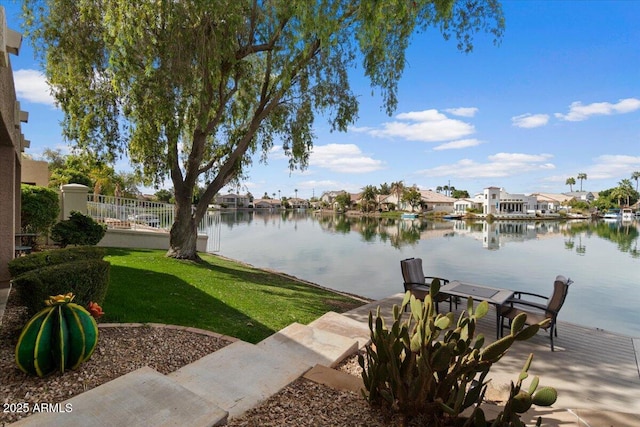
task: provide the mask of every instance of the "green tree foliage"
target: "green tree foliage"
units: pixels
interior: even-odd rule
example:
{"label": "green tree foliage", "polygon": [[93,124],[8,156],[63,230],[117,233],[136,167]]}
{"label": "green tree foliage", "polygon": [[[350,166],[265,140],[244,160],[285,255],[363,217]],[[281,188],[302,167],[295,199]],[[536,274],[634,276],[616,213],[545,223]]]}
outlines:
{"label": "green tree foliage", "polygon": [[59,169],[52,171],[49,181],[49,188],[60,188],[60,186],[68,184],[79,184],[84,185],[90,188],[93,188],[93,183],[90,177],[86,174],[80,171],[64,168],[66,169]]}
{"label": "green tree foliage", "polygon": [[627,206],[636,202],[638,198],[637,192],[634,189],[630,179],[623,179],[618,183],[618,187],[615,188],[612,193],[612,197],[618,200],[618,204],[621,205],[623,200]]}
{"label": "green tree foliage", "polygon": [[414,209],[420,206],[422,199],[420,192],[414,186],[409,188],[405,190],[402,197],[402,201],[407,203]]}
{"label": "green tree foliage", "polygon": [[165,189],[161,189],[157,191],[156,190],[155,196],[157,200],[161,202],[170,203],[173,197],[173,193],[169,190]]}
{"label": "green tree foliage", "polygon": [[565,184],[570,186],[570,192],[573,192],[572,186],[576,184],[576,182],[575,178],[571,177],[570,177],[566,179]]}
{"label": "green tree foliage", "polygon": [[583,200],[576,200],[574,199],[569,202],[569,206],[575,211],[577,211],[588,212],[589,208],[589,203]]}
{"label": "green tree foliage", "polygon": [[628,205],[632,205],[640,199],[640,193],[633,189],[632,182],[628,179],[624,179],[618,183],[618,186],[598,192],[598,199],[594,200],[591,205],[601,211],[612,208],[621,207],[625,204]]}
{"label": "green tree foliage", "polygon": [[463,198],[469,198],[470,196],[467,190],[458,190],[456,189],[452,191],[451,197],[458,199]]}
{"label": "green tree foliage", "polygon": [[379,189],[379,194],[383,195],[387,195],[391,194],[391,187],[388,183],[384,182],[385,183],[380,184]]}
{"label": "green tree foliage", "polygon": [[98,223],[88,216],[76,211],[72,211],[68,220],[61,221],[54,225],[51,232],[51,239],[63,248],[69,245],[97,245],[104,236],[106,232],[106,226]]}
{"label": "green tree foliage", "polygon": [[[176,220],[171,230],[169,256],[196,259],[197,225],[214,195],[226,184],[244,177],[255,153],[265,160],[275,140],[281,141],[291,168],[307,166],[314,136],[312,130],[316,114],[325,113],[333,130],[345,130],[358,116],[358,101],[348,81],[348,71],[359,61],[373,88],[380,91],[386,112],[392,114],[397,104],[397,85],[406,63],[405,52],[414,33],[436,27],[445,38],[456,37],[458,50],[469,53],[473,48],[473,36],[480,31],[489,32],[499,42],[505,26],[498,0],[457,1],[453,0],[397,0],[375,1],[331,0],[231,1],[161,0],[137,2],[126,0],[26,0],[26,29],[45,62],[46,75],[63,114],[64,135],[83,149],[92,149],[109,158],[124,150],[147,178],[157,184],[170,177],[176,195]],[[209,183],[195,210],[190,207],[194,187],[203,180]]]}
{"label": "green tree foliage", "polygon": [[60,210],[60,204],[58,194],[52,189],[36,186],[21,184],[21,230],[27,233],[48,234],[49,229],[54,225],[58,218]]}
{"label": "green tree foliage", "polygon": [[94,194],[114,195],[119,191],[121,197],[135,198],[141,193],[137,187],[141,180],[133,173],[116,173],[113,167],[107,162],[90,153],[63,155],[60,150],[46,149],[43,157],[48,161],[51,174],[48,187],[58,188],[62,185],[75,183],[85,185],[91,189]]}
{"label": "green tree foliage", "polygon": [[343,211],[347,209],[351,206],[351,198],[350,194],[346,192],[342,192],[336,196],[334,201],[338,204],[338,209]]}
{"label": "green tree foliage", "polygon": [[396,196],[398,202],[400,201],[405,188],[404,183],[403,181],[398,181],[396,182],[392,182],[390,186],[390,190],[392,194]]}
{"label": "green tree foliage", "polygon": [[631,178],[632,179],[636,181],[636,192],[638,192],[638,182],[640,179],[640,171],[636,171],[632,173]]}
{"label": "green tree foliage", "polygon": [[368,185],[363,188],[362,196],[361,194],[362,202],[362,207],[361,205],[363,211],[368,212],[374,210],[376,206],[376,200],[377,190],[375,186],[371,185]]}

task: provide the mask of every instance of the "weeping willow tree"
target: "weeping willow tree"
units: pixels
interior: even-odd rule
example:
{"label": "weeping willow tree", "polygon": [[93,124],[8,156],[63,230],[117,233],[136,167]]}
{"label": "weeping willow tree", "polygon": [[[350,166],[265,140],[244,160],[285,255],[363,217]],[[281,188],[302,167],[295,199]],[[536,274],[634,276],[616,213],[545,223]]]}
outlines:
{"label": "weeping willow tree", "polygon": [[[34,42],[53,93],[64,114],[63,134],[74,146],[110,157],[126,154],[149,183],[159,184],[169,177],[175,190],[176,218],[171,230],[169,257],[196,259],[197,226],[214,195],[224,186],[245,176],[257,152],[264,161],[275,140],[282,144],[291,168],[306,168],[314,139],[313,123],[319,112],[328,117],[333,130],[344,131],[357,117],[358,101],[349,84],[348,71],[360,62],[374,89],[378,91],[388,115],[397,106],[397,85],[405,65],[405,52],[413,34],[434,27],[446,38],[455,37],[459,50],[471,52],[475,33],[488,31],[498,42],[505,27],[501,7],[497,0],[149,0],[24,0],[25,31]],[[193,191],[199,183],[206,183],[206,189],[195,208],[190,204]]]}

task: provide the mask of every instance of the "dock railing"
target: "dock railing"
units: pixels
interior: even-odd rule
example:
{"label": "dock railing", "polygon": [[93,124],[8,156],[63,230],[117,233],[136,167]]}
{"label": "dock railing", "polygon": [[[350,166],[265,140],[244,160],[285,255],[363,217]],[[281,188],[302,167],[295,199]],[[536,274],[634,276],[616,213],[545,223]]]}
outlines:
{"label": "dock railing", "polygon": [[[174,222],[175,216],[175,205],[171,204],[128,198],[101,195],[87,194],[87,214],[97,221],[106,224],[108,229],[124,229],[169,232]],[[219,251],[220,241],[220,214],[216,211],[211,211],[206,214],[198,226],[198,233],[208,235],[207,252],[214,252]]]}

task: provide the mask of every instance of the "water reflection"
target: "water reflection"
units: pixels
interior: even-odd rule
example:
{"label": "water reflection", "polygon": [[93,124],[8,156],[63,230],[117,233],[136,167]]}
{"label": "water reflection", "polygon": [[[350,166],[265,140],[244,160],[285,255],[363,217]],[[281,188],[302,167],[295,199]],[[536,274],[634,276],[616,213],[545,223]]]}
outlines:
{"label": "water reflection", "polygon": [[640,234],[638,221],[629,222],[583,221],[528,221],[524,220],[485,222],[487,221],[436,221],[421,219],[403,219],[337,215],[317,215],[304,210],[268,211],[239,211],[225,212],[222,216],[222,224],[231,229],[241,224],[258,224],[277,227],[291,222],[296,230],[298,222],[316,222],[324,232],[345,235],[352,233],[360,235],[363,242],[371,243],[382,242],[396,249],[415,246],[421,241],[435,238],[460,237],[470,238],[481,242],[483,248],[490,250],[497,250],[508,244],[540,239],[552,236],[564,236],[564,248],[583,256],[587,250],[586,239],[595,236],[616,243],[618,250],[629,254],[635,258],[640,258],[640,251],[638,244]]}
{"label": "water reflection", "polygon": [[323,216],[297,211],[269,212],[238,211],[221,214],[220,254],[257,266],[280,271],[334,289],[376,299],[383,298],[401,291],[402,287],[399,260],[410,257],[421,257],[427,274],[546,295],[552,292],[552,280],[559,273],[574,279],[561,320],[624,333],[640,337],[640,293],[638,289],[640,278],[639,230],[637,221],[629,224],[582,221],[500,221],[492,222],[437,221],[352,217],[337,215]]}
{"label": "water reflection", "polygon": [[451,223],[442,221],[438,222],[415,219],[408,220],[404,219],[349,216],[339,215],[319,215],[316,219],[324,231],[345,234],[354,232],[360,234],[365,242],[385,242],[397,249],[407,246],[414,246],[421,240],[437,237],[444,237],[452,233],[453,227]]}
{"label": "water reflection", "polygon": [[[582,243],[582,238],[595,235],[601,238],[614,242],[620,252],[628,253],[634,258],[640,258],[640,249],[638,249],[638,242],[640,233],[637,222],[607,221],[600,221],[596,222],[587,222],[569,223],[563,233],[566,237],[565,246],[568,249],[573,249],[575,245],[576,254],[585,254],[586,248]],[[578,242],[577,247],[575,244],[576,238]]]}
{"label": "water reflection", "polygon": [[622,222],[586,221],[503,221],[490,223],[484,222],[475,222],[455,221],[454,228],[457,234],[466,235],[482,242],[484,248],[495,251],[505,244],[543,238],[547,236],[561,235],[565,236],[564,245],[567,250],[574,250],[579,255],[584,255],[587,249],[582,239],[594,235],[616,243],[619,251],[628,253],[633,257],[639,257],[638,240],[640,234],[637,222]]}

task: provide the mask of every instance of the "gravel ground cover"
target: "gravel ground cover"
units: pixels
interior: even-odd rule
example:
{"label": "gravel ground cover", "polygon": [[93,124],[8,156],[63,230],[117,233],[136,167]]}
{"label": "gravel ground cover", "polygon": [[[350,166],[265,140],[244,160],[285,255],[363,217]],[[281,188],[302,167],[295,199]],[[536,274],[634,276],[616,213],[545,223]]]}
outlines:
{"label": "gravel ground cover", "polygon": [[22,404],[28,404],[31,409],[37,404],[55,404],[144,366],[148,366],[164,374],[172,372],[229,344],[226,340],[219,338],[188,331],[153,327],[115,327],[101,328],[97,347],[91,359],[83,364],[75,371],[68,371],[63,374],[55,373],[43,378],[28,376],[18,369],[15,363],[14,350],[21,330],[28,320],[26,309],[18,305],[12,292],[9,299],[0,330],[0,427],[29,415],[14,411]]}
{"label": "gravel ground cover", "polygon": [[[14,350],[21,329],[28,319],[25,309],[17,304],[13,293],[9,299],[0,330],[0,405],[27,402],[32,407],[36,404],[49,403],[56,404],[141,367],[149,366],[165,375],[229,344],[226,340],[189,331],[151,327],[101,327],[98,345],[91,359],[83,364],[75,371],[68,371],[63,374],[55,373],[43,378],[31,377],[21,372],[15,365]],[[336,390],[301,377],[259,406],[247,412],[244,416],[229,420],[228,426],[389,426],[404,425],[403,420],[397,417],[392,417],[368,405],[359,393]],[[361,369],[357,362],[357,356],[345,360],[337,369],[360,377]],[[0,411],[0,426],[5,426],[29,414],[8,411]],[[420,420],[412,420],[411,425],[421,425]]]}

